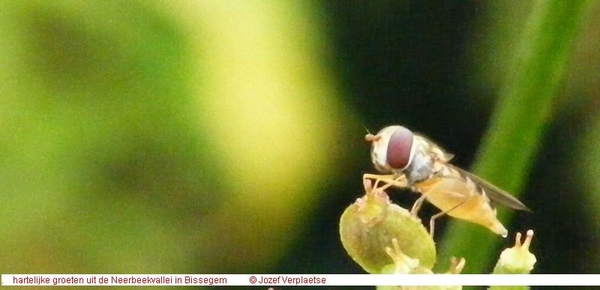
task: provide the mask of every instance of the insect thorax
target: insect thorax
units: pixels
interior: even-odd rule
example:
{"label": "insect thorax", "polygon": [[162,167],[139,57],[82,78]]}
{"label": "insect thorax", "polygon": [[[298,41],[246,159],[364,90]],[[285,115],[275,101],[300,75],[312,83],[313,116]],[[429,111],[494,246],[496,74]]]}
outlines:
{"label": "insect thorax", "polygon": [[433,167],[433,160],[431,156],[426,155],[419,152],[416,152],[410,165],[405,169],[405,173],[409,184],[411,185],[424,180],[430,178],[433,173],[434,168]]}

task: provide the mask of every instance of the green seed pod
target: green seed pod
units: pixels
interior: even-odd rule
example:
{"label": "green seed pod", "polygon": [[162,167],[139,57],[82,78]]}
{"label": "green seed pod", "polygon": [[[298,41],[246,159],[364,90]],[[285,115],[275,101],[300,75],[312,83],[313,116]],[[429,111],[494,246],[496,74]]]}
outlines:
{"label": "green seed pod", "polygon": [[[354,204],[347,207],[340,220],[340,233],[342,244],[353,260],[369,273],[375,274],[397,272],[393,269],[408,269],[408,273],[412,269],[432,269],[436,259],[436,252],[433,239],[417,217],[411,215],[409,211],[391,202],[385,192],[372,188],[370,181],[365,181],[366,195],[356,200]],[[389,254],[390,248],[395,252],[400,252],[406,256],[407,265],[398,265],[396,260]]]}

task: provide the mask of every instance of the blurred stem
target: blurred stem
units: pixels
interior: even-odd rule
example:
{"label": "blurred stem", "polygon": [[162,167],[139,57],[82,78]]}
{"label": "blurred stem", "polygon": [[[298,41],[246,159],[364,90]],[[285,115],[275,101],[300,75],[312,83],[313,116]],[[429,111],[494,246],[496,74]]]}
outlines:
{"label": "blurred stem", "polygon": [[[593,1],[589,0],[562,1],[558,0],[540,0],[534,5],[514,56],[511,69],[499,96],[499,100],[473,171],[518,197],[523,188],[547,125],[552,119],[554,102],[564,76],[565,68],[572,53],[577,35]],[[463,222],[452,222],[441,242],[439,261],[447,261],[450,256],[461,256],[467,258],[466,273],[481,273],[495,260],[497,255],[493,253],[501,241],[499,237],[491,234],[483,234],[474,227]],[[499,219],[505,223],[509,222],[513,211],[499,210]],[[530,205],[535,212],[536,206]]]}

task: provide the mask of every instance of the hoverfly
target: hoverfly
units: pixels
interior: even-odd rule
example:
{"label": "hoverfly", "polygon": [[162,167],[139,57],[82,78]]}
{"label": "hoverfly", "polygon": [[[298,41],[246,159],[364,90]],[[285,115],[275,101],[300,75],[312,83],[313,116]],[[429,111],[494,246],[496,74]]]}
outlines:
{"label": "hoverfly", "polygon": [[388,175],[365,174],[362,179],[375,179],[375,189],[380,181],[387,184],[379,189],[383,189],[392,186],[409,189],[422,194],[413,205],[411,211],[415,216],[425,199],[442,211],[430,218],[430,232],[433,236],[435,219],[445,214],[484,226],[499,235],[506,237],[508,232],[496,216],[495,204],[500,204],[514,209],[530,211],[522,202],[499,188],[475,175],[448,163],[454,156],[423,136],[414,133],[403,126],[394,125],[383,128],[375,135],[369,133],[364,138],[371,143],[371,160],[378,171]]}

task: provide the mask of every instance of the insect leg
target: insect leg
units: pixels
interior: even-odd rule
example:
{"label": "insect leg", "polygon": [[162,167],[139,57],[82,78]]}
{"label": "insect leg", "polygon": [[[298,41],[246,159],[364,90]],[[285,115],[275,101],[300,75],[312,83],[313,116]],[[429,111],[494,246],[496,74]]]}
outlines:
{"label": "insect leg", "polygon": [[421,193],[421,196],[414,202],[410,212],[414,215],[416,216],[421,207],[423,203],[426,199],[428,195],[432,190],[433,189],[439,185],[442,180],[442,179],[437,178],[439,179],[431,179],[426,182],[431,183],[429,184],[427,189],[421,186],[423,185],[414,187],[416,186],[411,187],[412,191]]}
{"label": "insect leg", "polygon": [[440,212],[434,215],[430,218],[430,234],[433,238],[435,227],[435,219],[447,214],[453,210],[463,205],[468,199],[468,197],[461,202],[454,206],[448,210]]}
{"label": "insect leg", "polygon": [[407,188],[408,186],[406,179],[407,178],[403,175],[398,176],[394,174],[386,175],[368,174],[364,174],[363,176],[363,180],[367,179],[371,179],[375,180],[374,186],[372,187],[377,188],[379,182],[383,182],[387,184],[383,186],[379,189],[384,190],[392,186],[394,186],[402,188]]}
{"label": "insect leg", "polygon": [[412,215],[416,216],[422,205],[425,199],[425,194],[422,194],[413,204],[413,205],[410,211],[411,215]]}

